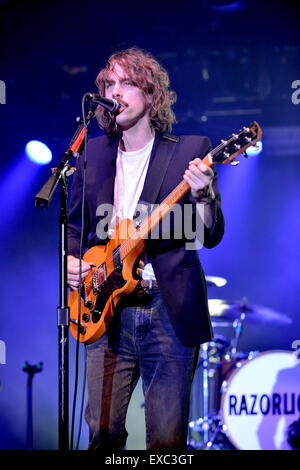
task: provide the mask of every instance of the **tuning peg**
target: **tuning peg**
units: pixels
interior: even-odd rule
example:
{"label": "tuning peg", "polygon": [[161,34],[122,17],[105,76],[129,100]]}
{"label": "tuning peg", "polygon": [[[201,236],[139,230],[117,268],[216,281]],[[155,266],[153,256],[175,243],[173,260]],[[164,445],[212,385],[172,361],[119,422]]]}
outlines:
{"label": "tuning peg", "polygon": [[236,166],[241,162],[237,161],[232,161],[231,164],[232,166]]}

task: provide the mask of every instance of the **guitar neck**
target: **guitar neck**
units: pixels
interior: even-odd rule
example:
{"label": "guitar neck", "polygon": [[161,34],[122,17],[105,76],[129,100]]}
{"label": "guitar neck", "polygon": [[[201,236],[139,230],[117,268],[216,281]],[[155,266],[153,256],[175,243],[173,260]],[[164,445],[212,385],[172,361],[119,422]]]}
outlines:
{"label": "guitar neck", "polygon": [[162,220],[170,211],[173,205],[180,201],[190,190],[190,186],[183,180],[162,202],[136,229],[129,237],[126,241],[122,243],[120,247],[121,251],[121,258],[123,259],[139,244],[141,239],[147,239],[152,231],[157,227]]}
{"label": "guitar neck", "polygon": [[[129,238],[120,245],[120,252],[122,261],[143,239],[148,238],[150,234],[170,211],[175,204],[182,199],[184,195],[188,193],[191,189],[188,183],[183,180],[148,217],[145,221],[144,221],[130,234]],[[226,139],[224,139],[209,153],[202,159],[203,163],[210,167],[218,163],[227,164],[236,158],[240,153],[245,152],[248,147],[256,144],[257,141],[261,139],[262,132],[260,127],[255,120],[249,127],[244,127],[237,133],[232,135]]]}
{"label": "guitar neck", "polygon": [[[166,198],[162,202],[147,218],[129,237],[126,241],[122,243],[120,247],[121,251],[122,260],[137,246],[141,239],[147,239],[152,231],[157,227],[165,216],[170,212],[171,208],[181,200],[191,189],[188,183],[183,179]],[[212,164],[211,158],[207,155],[202,161],[208,166],[211,166]]]}

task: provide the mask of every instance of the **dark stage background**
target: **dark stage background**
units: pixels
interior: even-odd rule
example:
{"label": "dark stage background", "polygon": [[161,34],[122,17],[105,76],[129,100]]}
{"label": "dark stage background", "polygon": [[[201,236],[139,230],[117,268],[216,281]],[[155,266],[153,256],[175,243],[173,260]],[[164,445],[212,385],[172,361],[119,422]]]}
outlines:
{"label": "dark stage background", "polygon": [[[58,303],[58,229],[59,199],[57,193],[48,211],[34,209],[34,196],[49,176],[51,167],[58,163],[76,128],[75,118],[81,113],[81,98],[86,91],[97,92],[93,81],[111,52],[134,45],[151,51],[169,71],[172,87],[179,94],[175,109],[178,122],[173,133],[209,135],[214,147],[219,140],[256,119],[263,128],[263,152],[258,156],[241,162],[238,167],[224,166],[218,169],[226,227],[223,243],[212,250],[201,249],[199,253],[206,274],[227,278],[227,286],[209,289],[209,297],[236,301],[246,297],[249,303],[271,308],[290,317],[293,322],[287,326],[245,324],[240,344],[241,351],[291,350],[292,341],[300,339],[299,281],[300,131],[300,105],[292,103],[292,83],[300,77],[299,9],[290,1],[202,1],[102,2],[94,0],[76,1],[8,1],[0,0],[1,61],[0,78],[6,85],[6,104],[0,107],[1,129],[1,177],[0,190],[1,212],[0,222],[2,281],[0,339],[6,344],[6,363],[0,365],[0,449],[24,449],[26,445],[26,375],[22,370],[23,361],[44,363],[44,370],[33,379],[34,445],[37,449],[57,449],[58,393],[57,323],[56,310]],[[144,447],[142,396],[139,384],[128,416],[129,448],[136,449]],[[53,160],[48,166],[39,166],[26,159],[23,147],[32,139],[43,140],[53,151]],[[75,342],[70,337],[70,409],[72,404],[74,382]],[[80,349],[80,378],[75,437],[78,429],[84,352]],[[87,430],[84,422],[80,448],[87,446]],[[215,331],[230,338],[233,331],[227,328]],[[100,133],[94,121],[90,127],[91,137]],[[197,402],[197,391],[192,399]]]}

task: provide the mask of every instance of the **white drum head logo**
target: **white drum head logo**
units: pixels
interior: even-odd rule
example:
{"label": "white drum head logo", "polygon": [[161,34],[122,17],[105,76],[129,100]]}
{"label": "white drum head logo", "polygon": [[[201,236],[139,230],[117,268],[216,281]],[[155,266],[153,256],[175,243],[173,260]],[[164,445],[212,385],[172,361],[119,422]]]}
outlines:
{"label": "white drum head logo", "polygon": [[271,351],[261,354],[255,358],[248,361],[231,375],[225,384],[221,405],[223,421],[228,431],[228,436],[236,448],[244,450],[288,450],[292,449],[287,440],[288,436],[288,426],[299,419],[300,415],[300,362],[292,352],[284,351]]}

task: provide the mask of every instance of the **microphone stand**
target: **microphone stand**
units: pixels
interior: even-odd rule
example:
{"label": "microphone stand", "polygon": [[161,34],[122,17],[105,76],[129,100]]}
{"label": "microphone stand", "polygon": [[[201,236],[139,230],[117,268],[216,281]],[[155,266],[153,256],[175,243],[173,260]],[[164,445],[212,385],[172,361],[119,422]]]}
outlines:
{"label": "microphone stand", "polygon": [[61,186],[60,195],[60,211],[59,222],[60,228],[59,251],[60,276],[59,293],[59,299],[60,303],[57,309],[58,341],[59,377],[59,450],[69,450],[69,312],[67,291],[68,287],[67,282],[67,256],[68,252],[67,239],[68,218],[67,213],[67,195],[68,177],[76,170],[67,163],[72,157],[76,157],[81,150],[83,146],[85,138],[85,129],[94,115],[97,107],[97,103],[90,103],[85,118],[86,126],[81,118],[77,118],[78,126],[69,146],[64,152],[61,161],[58,166],[52,170],[52,174],[44,185],[35,197],[35,207],[44,208],[49,208],[52,198],[59,182]]}
{"label": "microphone stand", "polygon": [[26,450],[34,450],[33,443],[33,425],[32,420],[33,422],[32,397],[32,383],[35,373],[41,372],[43,369],[43,363],[41,362],[35,365],[31,365],[26,361],[22,366],[23,371],[28,373],[27,388],[27,421],[26,444]]}

